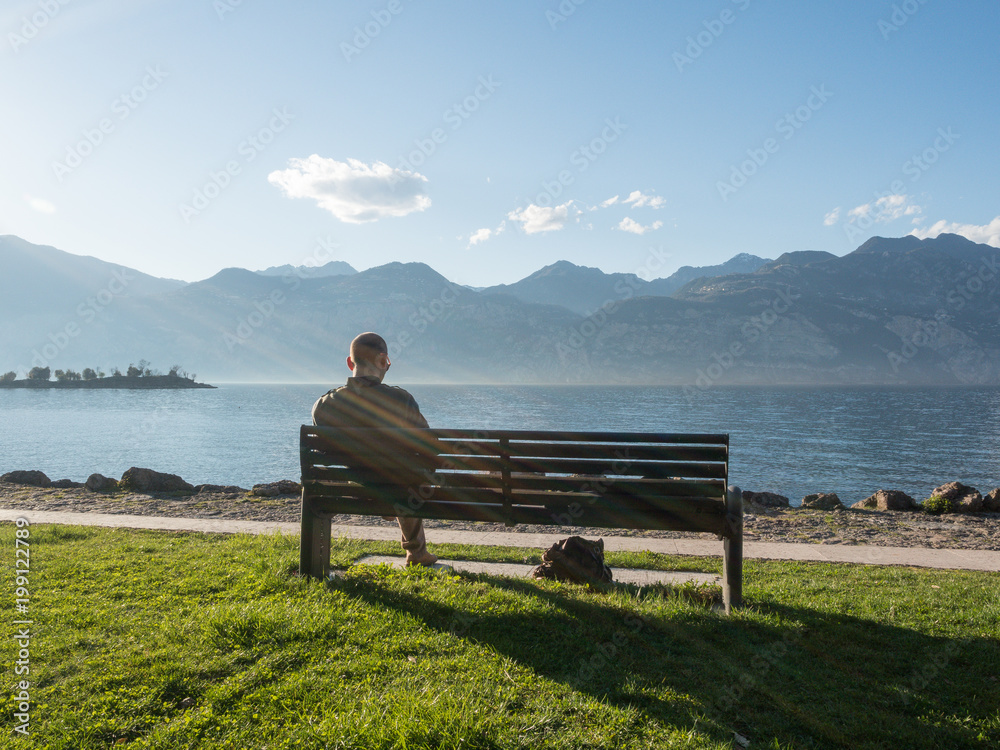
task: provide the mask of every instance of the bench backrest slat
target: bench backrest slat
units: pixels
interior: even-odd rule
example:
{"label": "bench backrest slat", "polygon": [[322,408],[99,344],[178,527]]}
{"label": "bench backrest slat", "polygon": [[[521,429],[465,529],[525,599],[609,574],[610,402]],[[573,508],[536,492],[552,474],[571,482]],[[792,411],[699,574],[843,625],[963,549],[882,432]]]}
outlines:
{"label": "bench backrest slat", "polygon": [[552,442],[676,444],[729,445],[729,434],[709,433],[672,433],[576,431],[484,430],[437,428],[356,428],[352,427],[332,428],[302,425],[301,437],[309,440],[316,436],[325,441],[355,440],[367,433],[376,432],[385,434],[394,433],[402,436],[409,432],[414,439],[449,441],[531,441],[547,443]]}
{"label": "bench backrest slat", "polygon": [[[647,445],[631,443],[590,443],[563,441],[558,442],[512,441],[505,444],[505,452],[514,457],[592,458],[621,457],[626,459],[637,460],[702,461],[724,462],[728,460],[728,448],[723,445]],[[472,456],[484,456],[497,455],[500,449],[500,441],[443,441],[439,442],[441,455]]]}

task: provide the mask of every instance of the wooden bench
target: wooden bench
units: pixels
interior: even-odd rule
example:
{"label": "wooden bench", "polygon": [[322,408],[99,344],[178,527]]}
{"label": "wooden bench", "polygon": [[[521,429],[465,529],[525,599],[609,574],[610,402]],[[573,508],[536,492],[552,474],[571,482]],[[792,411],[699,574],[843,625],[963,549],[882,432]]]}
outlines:
{"label": "wooden bench", "polygon": [[399,516],[522,524],[566,525],[607,528],[711,532],[723,540],[723,589],[726,612],[742,604],[742,498],[739,488],[728,486],[728,434],[673,434],[622,432],[578,432],[389,428],[377,429],[301,427],[302,518],[300,549],[300,575],[325,577],[329,571],[331,516],[335,514]]}

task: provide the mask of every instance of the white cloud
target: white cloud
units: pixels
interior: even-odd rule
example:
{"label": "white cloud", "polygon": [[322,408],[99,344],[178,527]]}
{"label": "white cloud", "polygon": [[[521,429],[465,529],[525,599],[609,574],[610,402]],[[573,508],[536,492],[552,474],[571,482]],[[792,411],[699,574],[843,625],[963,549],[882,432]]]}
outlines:
{"label": "white cloud", "polygon": [[50,214],[55,213],[56,209],[52,203],[44,199],[31,196],[26,194],[24,198],[30,207],[34,210],[40,213]]}
{"label": "white cloud", "polygon": [[600,205],[601,208],[606,208],[611,206],[617,203],[619,199],[619,195],[616,195],[604,201]]}
{"label": "white cloud", "polygon": [[910,234],[922,239],[936,237],[943,233],[951,233],[960,235],[972,241],[1000,248],[1000,215],[987,224],[983,225],[962,224],[941,220],[926,228],[912,230]]}
{"label": "white cloud", "polygon": [[618,224],[617,229],[639,235],[646,233],[648,231],[657,230],[663,226],[663,221],[655,221],[653,224],[646,226],[641,225],[629,217],[626,217]]}
{"label": "white cloud", "polygon": [[470,235],[467,247],[471,247],[486,241],[498,235],[503,232],[506,226],[506,221],[502,221],[496,229],[482,228],[477,230]]}
{"label": "white cloud", "polygon": [[841,211],[841,207],[838,207],[826,214],[823,222],[825,226],[830,226],[837,223],[839,219]]}
{"label": "white cloud", "polygon": [[664,197],[645,195],[638,190],[634,190],[630,194],[622,203],[631,204],[634,208],[645,207],[650,207],[656,209],[661,208],[665,203]]}
{"label": "white cloud", "polygon": [[481,228],[472,233],[469,238],[469,245],[470,247],[486,241],[493,235],[493,230],[486,228]]}
{"label": "white cloud", "polygon": [[273,172],[268,175],[268,182],[282,189],[288,198],[310,198],[341,221],[356,224],[370,222],[389,217],[399,217],[428,208],[432,201],[426,193],[427,178],[419,173],[393,168],[383,162],[377,161],[370,165],[349,157],[345,163],[314,154],[305,159],[296,158],[290,159],[288,169]]}
{"label": "white cloud", "polygon": [[564,204],[553,207],[544,207],[532,204],[523,209],[513,211],[508,214],[508,218],[513,221],[520,222],[525,233],[530,234],[552,231],[561,230],[570,216],[570,212],[573,208],[573,200]]}
{"label": "white cloud", "polygon": [[895,194],[882,197],[871,203],[863,204],[849,210],[848,215],[852,221],[869,217],[872,223],[886,223],[905,216],[911,216],[922,213],[923,208],[910,202],[910,196],[903,194]]}

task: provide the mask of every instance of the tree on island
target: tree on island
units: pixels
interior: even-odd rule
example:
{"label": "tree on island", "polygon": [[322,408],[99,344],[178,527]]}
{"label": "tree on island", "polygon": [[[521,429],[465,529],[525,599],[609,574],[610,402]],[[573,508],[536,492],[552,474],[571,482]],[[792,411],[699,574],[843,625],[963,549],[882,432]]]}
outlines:
{"label": "tree on island", "polygon": [[16,371],[10,371],[3,374],[0,378],[0,382],[12,382],[16,380]]}
{"label": "tree on island", "polygon": [[30,380],[49,381],[51,374],[50,367],[33,367],[28,373],[27,378]]}
{"label": "tree on island", "polygon": [[92,380],[106,377],[105,375],[101,370],[96,371],[91,368],[84,368],[82,372],[82,378],[85,380]]}
{"label": "tree on island", "polygon": [[153,373],[149,367],[149,363],[146,359],[141,359],[137,366],[130,363],[126,372],[126,377],[149,377],[159,373]]}

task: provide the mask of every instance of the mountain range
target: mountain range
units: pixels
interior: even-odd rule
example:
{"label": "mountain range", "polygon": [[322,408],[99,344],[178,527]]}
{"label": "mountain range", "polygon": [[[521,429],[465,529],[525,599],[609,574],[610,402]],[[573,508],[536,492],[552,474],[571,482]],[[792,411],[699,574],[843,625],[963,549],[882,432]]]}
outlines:
{"label": "mountain range", "polygon": [[564,260],[545,267],[514,284],[493,286],[479,290],[487,294],[508,294],[526,302],[558,305],[584,316],[590,315],[606,301],[618,298],[627,293],[631,296],[669,296],[696,278],[721,276],[733,273],[751,273],[770,261],[744,252],[721,264],[696,268],[685,265],[669,277],[646,280],[635,274],[615,273],[607,274],[596,268],[581,267]]}
{"label": "mountain range", "polygon": [[722,384],[994,384],[1000,382],[1000,249],[944,233],[933,239],[874,237],[844,257],[813,251],[788,252],[773,260],[740,253],[722,265],[680,269],[667,278],[645,279],[635,274],[609,274],[561,260],[513,284],[472,289],[453,283],[423,263],[392,263],[359,272],[338,260],[319,268],[277,267],[258,272],[233,267],[194,283],[155,278],[126,267],[33,244],[14,236],[0,236],[0,372],[47,365],[54,369],[124,366],[144,358],[163,370],[177,363],[208,381],[340,382],[347,373],[344,361],[349,341],[358,331],[377,330],[389,341],[393,382],[600,383],[687,385],[695,389]]}

